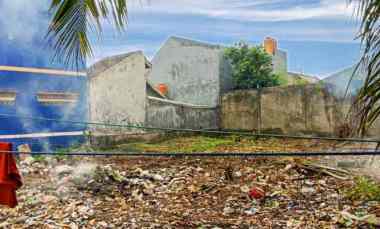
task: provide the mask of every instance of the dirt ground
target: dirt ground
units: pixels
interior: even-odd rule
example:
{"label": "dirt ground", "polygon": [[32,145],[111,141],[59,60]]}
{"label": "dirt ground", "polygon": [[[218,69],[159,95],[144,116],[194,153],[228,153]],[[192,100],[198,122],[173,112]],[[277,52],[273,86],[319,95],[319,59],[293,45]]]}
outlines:
{"label": "dirt ground", "polygon": [[[12,209],[0,207],[0,228],[359,228],[373,228],[380,224],[380,201],[366,199],[354,200],[347,194],[355,185],[353,173],[336,176],[336,171],[332,174],[324,173],[322,169],[312,169],[306,165],[322,162],[316,158],[309,160],[291,158],[273,159],[209,158],[104,158],[77,157],[73,158],[48,156],[44,158],[38,157],[25,159],[19,162],[19,167],[24,176],[24,186],[18,191],[19,207]],[[154,144],[134,143],[117,146],[112,151],[170,151],[175,150],[183,152],[213,151],[247,151],[251,152],[264,151],[302,151],[306,150],[315,151],[337,147],[337,143],[330,143],[294,140],[256,139],[218,139],[198,137],[188,137],[173,139]]]}

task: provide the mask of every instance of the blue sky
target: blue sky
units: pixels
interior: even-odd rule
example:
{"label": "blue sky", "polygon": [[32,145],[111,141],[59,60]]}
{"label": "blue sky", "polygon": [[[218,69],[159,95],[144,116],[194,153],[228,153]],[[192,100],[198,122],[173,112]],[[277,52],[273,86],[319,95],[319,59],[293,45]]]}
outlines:
{"label": "blue sky", "polygon": [[243,40],[253,43],[259,43],[267,36],[272,36],[278,39],[280,48],[287,50],[289,57],[289,71],[300,71],[322,77],[355,63],[359,55],[359,44],[354,39],[357,29],[357,24],[353,12],[353,6],[349,6],[346,0],[149,0],[129,1],[129,24],[127,30],[120,35],[109,25],[105,26],[103,39],[96,42],[94,58],[90,62],[98,60],[106,56],[137,50],[142,50],[150,59],[165,40],[172,35],[180,36],[215,43],[230,45],[239,40]]}

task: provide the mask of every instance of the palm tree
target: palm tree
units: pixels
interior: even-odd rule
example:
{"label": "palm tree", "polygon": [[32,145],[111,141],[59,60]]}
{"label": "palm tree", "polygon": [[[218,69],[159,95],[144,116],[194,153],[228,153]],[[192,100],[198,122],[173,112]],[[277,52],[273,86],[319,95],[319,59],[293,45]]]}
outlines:
{"label": "palm tree", "polygon": [[362,43],[363,55],[357,69],[358,70],[364,66],[366,73],[366,78],[363,85],[358,94],[355,104],[355,117],[358,118],[358,124],[357,129],[360,134],[365,134],[369,128],[380,116],[380,25],[379,21],[380,15],[380,0],[350,0],[351,3],[357,3],[357,13],[360,19],[360,30],[358,36]]}
{"label": "palm tree", "polygon": [[93,53],[88,31],[95,32],[99,35],[101,34],[101,20],[111,17],[114,25],[121,31],[126,26],[127,20],[127,0],[51,0],[50,11],[53,15],[46,37],[55,50],[55,59],[63,60],[68,65],[77,67],[84,63],[87,57],[91,57]]}

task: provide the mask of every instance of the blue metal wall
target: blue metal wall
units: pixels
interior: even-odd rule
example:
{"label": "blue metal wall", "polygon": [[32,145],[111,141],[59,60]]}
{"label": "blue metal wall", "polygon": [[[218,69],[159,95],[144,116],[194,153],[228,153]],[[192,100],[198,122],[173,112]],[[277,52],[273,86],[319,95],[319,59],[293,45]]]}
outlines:
{"label": "blue metal wall", "polygon": [[[13,91],[17,93],[15,102],[11,104],[4,104],[0,103],[0,142],[1,140],[1,135],[15,135],[36,133],[57,132],[64,132],[83,131],[87,127],[65,123],[32,120],[17,118],[1,117],[1,114],[7,114],[70,120],[75,121],[83,121],[87,120],[87,80],[85,76],[66,76],[29,73],[10,71],[0,71],[0,91]],[[26,42],[18,38],[10,38],[5,29],[5,31],[0,28],[0,66],[32,67],[33,68],[46,68],[59,70],[63,70],[65,66],[61,63],[52,63],[51,58],[54,52],[46,44],[44,40],[45,30],[41,30],[41,34]],[[83,137],[58,137],[33,139],[33,138],[7,140],[17,144],[28,143],[32,145],[34,150],[40,150],[43,145],[50,145],[50,149],[60,146],[67,146],[75,142],[84,140]],[[76,104],[44,104],[37,101],[37,92],[54,92],[77,93],[81,96]]]}

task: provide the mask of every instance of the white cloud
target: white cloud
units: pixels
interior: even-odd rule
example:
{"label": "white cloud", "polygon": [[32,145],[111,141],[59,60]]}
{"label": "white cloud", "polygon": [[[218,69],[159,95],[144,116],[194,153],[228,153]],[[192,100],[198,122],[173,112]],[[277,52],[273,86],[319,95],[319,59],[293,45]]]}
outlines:
{"label": "white cloud", "polygon": [[[196,14],[215,18],[219,18],[242,21],[287,21],[302,20],[316,18],[348,18],[353,16],[353,5],[348,5],[347,0],[322,0],[316,4],[310,4],[304,3],[300,4],[292,3],[286,0],[260,0],[248,2],[241,0],[227,1],[229,0],[215,0],[211,1],[199,0],[178,0],[174,1],[170,0],[156,0],[154,1],[144,2],[136,4],[136,2],[131,2],[131,12],[159,13],[168,14]],[[273,6],[283,6],[285,7],[273,7]],[[271,6],[273,8],[264,7],[266,6]]]}
{"label": "white cloud", "polygon": [[42,31],[40,26],[42,22],[41,17],[42,13],[47,13],[49,6],[49,0],[9,0],[7,1],[0,1],[0,20],[1,30],[6,33],[9,39],[15,39],[20,40],[24,42],[30,42],[36,35],[42,37],[46,31]]}

